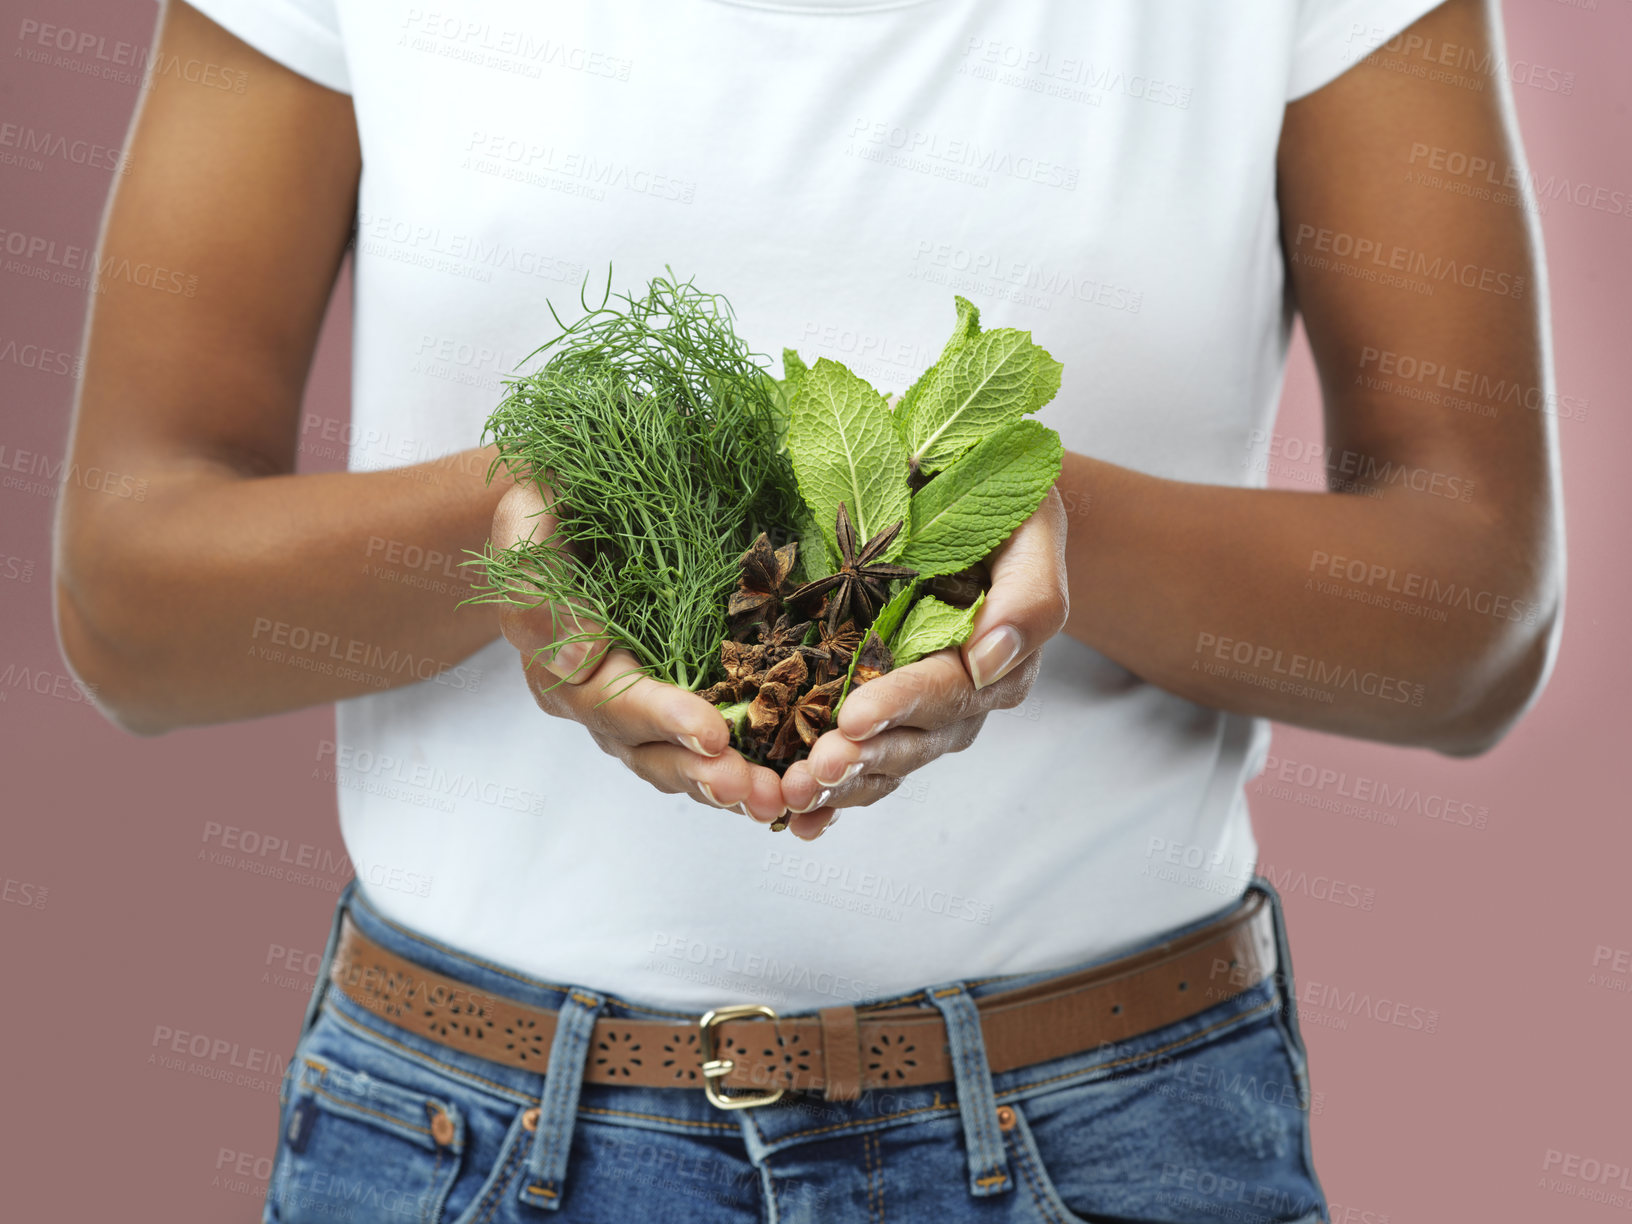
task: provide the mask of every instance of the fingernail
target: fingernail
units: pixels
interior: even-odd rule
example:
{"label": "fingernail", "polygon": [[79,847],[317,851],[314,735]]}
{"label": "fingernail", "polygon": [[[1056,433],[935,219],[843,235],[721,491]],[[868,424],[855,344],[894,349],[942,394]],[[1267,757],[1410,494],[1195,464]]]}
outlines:
{"label": "fingernail", "polygon": [[693,735],[681,734],[678,738],[683,746],[700,755],[711,758],[715,758],[722,754],[723,750],[712,753],[708,752],[702,748],[699,738]]}
{"label": "fingernail", "polygon": [[706,782],[699,780],[696,784],[703,796],[712,804],[723,809],[732,810],[734,805],[724,803],[718,800],[711,788]]}
{"label": "fingernail", "polygon": [[552,673],[563,679],[574,680],[583,679],[579,672],[589,651],[589,642],[573,642],[565,645],[554,652],[545,665]]}
{"label": "fingernail", "polygon": [[851,736],[846,733],[848,738],[854,742],[858,742],[868,739],[889,727],[892,723],[892,719],[883,719],[874,723],[867,729],[858,735]]}
{"label": "fingernail", "polygon": [[812,840],[819,838],[822,836],[838,822],[839,818],[839,813],[835,811],[835,814],[825,823]]}
{"label": "fingernail", "polygon": [[804,814],[819,808],[824,805],[832,793],[831,788],[823,788],[816,796],[811,803],[802,808],[791,810],[797,814]]}
{"label": "fingernail", "polygon": [[969,667],[976,690],[987,686],[1002,678],[1017,657],[1021,644],[1019,634],[1011,626],[1002,626],[984,636],[971,651],[969,657]]}
{"label": "fingernail", "polygon": [[863,761],[855,761],[850,764],[840,778],[831,781],[818,777],[817,781],[823,786],[834,787],[840,786],[849,781],[859,773],[863,767]]}

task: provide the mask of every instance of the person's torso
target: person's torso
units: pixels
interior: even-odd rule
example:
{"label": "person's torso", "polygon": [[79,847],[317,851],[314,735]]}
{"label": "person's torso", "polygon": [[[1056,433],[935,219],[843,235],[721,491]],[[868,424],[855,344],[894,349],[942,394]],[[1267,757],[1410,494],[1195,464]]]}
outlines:
{"label": "person's torso", "polygon": [[[1024,327],[1065,366],[1061,393],[1039,416],[1074,450],[1172,479],[1250,485],[1275,411],[1288,328],[1273,176],[1293,25],[1290,0],[1234,5],[938,0],[880,10],[812,3],[822,14],[695,0],[463,5],[456,14],[342,3],[339,9],[363,152],[355,267],[352,468],[394,467],[475,446],[515,364],[556,333],[547,302],[568,322],[606,286],[633,291],[665,268],[731,300],[740,333],[759,351],[838,359],[883,391],[902,391],[940,352],[960,293],[981,308],[983,326]],[[512,649],[499,641],[441,678],[341,704],[335,757],[345,837],[364,887],[382,911],[449,944],[534,974],[679,1007],[754,999],[789,1008],[874,997],[933,981],[1050,967],[1097,955],[1215,910],[1244,888],[1256,855],[1241,789],[1267,745],[1264,725],[1182,701],[1063,635],[1046,645],[1041,679],[1022,707],[992,714],[971,748],[939,759],[811,845],[649,786],[596,748],[582,728],[536,711]],[[1069,505],[1071,531],[1094,530],[1092,504]]]}

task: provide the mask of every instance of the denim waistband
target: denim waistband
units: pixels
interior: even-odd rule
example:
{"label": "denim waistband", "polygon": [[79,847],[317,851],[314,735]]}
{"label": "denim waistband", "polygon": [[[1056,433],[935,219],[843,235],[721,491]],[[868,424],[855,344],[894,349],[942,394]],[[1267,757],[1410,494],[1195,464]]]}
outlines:
{"label": "denim waistband", "polygon": [[[465,1054],[383,1021],[327,985],[342,912],[371,940],[400,956],[484,991],[555,1012],[572,991],[595,991],[595,983],[547,983],[457,950],[390,920],[371,907],[352,881],[340,896],[324,966],[307,1015],[306,1029],[324,1008],[347,1029],[431,1063],[474,1087],[518,1103],[537,1103],[543,1095],[544,1075]],[[768,1152],[789,1144],[833,1134],[943,1116],[952,1108],[952,1084],[870,1091],[851,1103],[791,1093],[776,1104],[727,1113],[711,1105],[700,1090],[585,1084],[577,1108],[604,1121],[682,1132],[743,1133],[752,1147]],[[1270,979],[1197,1015],[1149,1034],[990,1077],[998,1103],[1151,1059],[1223,1025],[1276,1007],[1276,981]],[[973,997],[1026,986],[1131,955],[1217,921],[1242,903],[1237,899],[1202,918],[1107,955],[1051,970],[981,978],[963,984]],[[694,1012],[661,1008],[607,995],[600,1014],[615,1018],[696,1021]],[[1269,881],[1254,877],[1247,889],[1266,893],[1272,902],[1282,957],[1287,956],[1278,897]],[[856,1004],[862,1008],[884,1004],[933,1006],[927,990]]]}

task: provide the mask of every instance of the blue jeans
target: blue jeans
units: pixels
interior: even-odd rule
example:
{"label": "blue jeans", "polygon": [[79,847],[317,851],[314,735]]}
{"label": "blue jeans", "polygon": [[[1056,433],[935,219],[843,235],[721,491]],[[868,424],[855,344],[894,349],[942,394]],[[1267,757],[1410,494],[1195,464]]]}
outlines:
{"label": "blue jeans", "polygon": [[[1282,972],[1189,1018],[1137,1038],[997,1075],[986,1074],[972,999],[1054,976],[1050,972],[982,980],[934,1004],[948,1014],[957,1082],[868,1092],[852,1103],[791,1094],[775,1105],[725,1112],[710,1105],[701,1091],[600,1085],[513,1068],[446,1048],[370,1014],[327,984],[333,936],[280,1097],[280,1135],[263,1220],[267,1223],[567,1224],[573,1221],[643,1224],[882,1221],[1219,1224],[1315,1223],[1328,1217],[1309,1148],[1310,1093],[1280,902],[1268,880],[1252,881],[1273,902]],[[340,900],[364,934],[396,953],[480,989],[560,1012],[558,1051],[595,1020],[584,999],[609,1016],[651,1018],[655,1010],[576,987],[550,986],[474,960],[380,917],[356,894],[354,881]]]}

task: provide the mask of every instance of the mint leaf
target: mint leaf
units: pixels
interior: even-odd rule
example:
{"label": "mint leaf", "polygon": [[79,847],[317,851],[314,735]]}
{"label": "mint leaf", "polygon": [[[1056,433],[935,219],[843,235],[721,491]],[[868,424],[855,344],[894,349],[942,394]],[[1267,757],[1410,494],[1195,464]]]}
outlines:
{"label": "mint leaf", "polygon": [[969,341],[980,334],[979,319],[979,310],[971,301],[955,294],[957,321],[952,335],[943,347],[942,353],[935,364],[929,367],[907,391],[895,410],[895,416],[902,429],[911,417],[917,399],[932,380],[938,368],[950,361],[951,357]]}
{"label": "mint leaf", "polygon": [[961,608],[946,603],[933,596],[925,596],[913,606],[890,645],[897,667],[905,666],[946,647],[960,644],[968,638],[985,595],[983,591],[972,606]]}
{"label": "mint leaf", "polygon": [[798,557],[805,583],[830,575],[836,571],[837,566],[826,537],[821,531],[808,506],[801,506],[795,524],[799,546]]}
{"label": "mint leaf", "polygon": [[[798,553],[801,572],[807,582],[832,574],[837,569],[836,560],[808,505],[801,505],[793,526],[799,543]],[[797,386],[809,368],[794,348],[784,347],[782,354],[784,377],[778,384],[782,394],[778,436],[780,453],[787,451],[787,434],[791,419],[791,400]]]}
{"label": "mint leaf", "polygon": [[784,377],[780,380],[774,379],[767,372],[763,375],[775,391],[772,397],[772,413],[776,446],[775,453],[780,455],[787,451],[787,434],[791,419],[791,400],[797,383],[808,370],[797,352],[790,348],[783,348]]}
{"label": "mint leaf", "polygon": [[[893,425],[884,397],[837,361],[822,357],[798,381],[792,398],[788,445],[800,492],[835,557],[838,553],[835,528],[838,506],[843,502],[863,543],[907,516],[910,498],[906,450]],[[906,532],[901,533],[891,551],[899,551]]]}
{"label": "mint leaf", "polygon": [[979,310],[974,303],[960,295],[955,295],[954,299],[956,315],[956,320],[952,335],[948,339],[936,364],[940,365],[946,362],[969,342],[981,334]]}
{"label": "mint leaf", "polygon": [[1037,410],[1058,392],[1062,367],[1044,350],[1032,342],[1030,332],[999,328],[968,339],[936,366],[932,376],[915,397],[911,412],[901,420],[901,430],[919,470],[935,473],[948,465],[966,449],[1004,424]]}
{"label": "mint leaf", "polygon": [[976,444],[913,496],[907,533],[908,542],[897,561],[916,570],[925,578],[958,571],[985,557],[1033,513],[1059,475],[1064,451],[1058,434],[1033,419],[1010,422]]}

